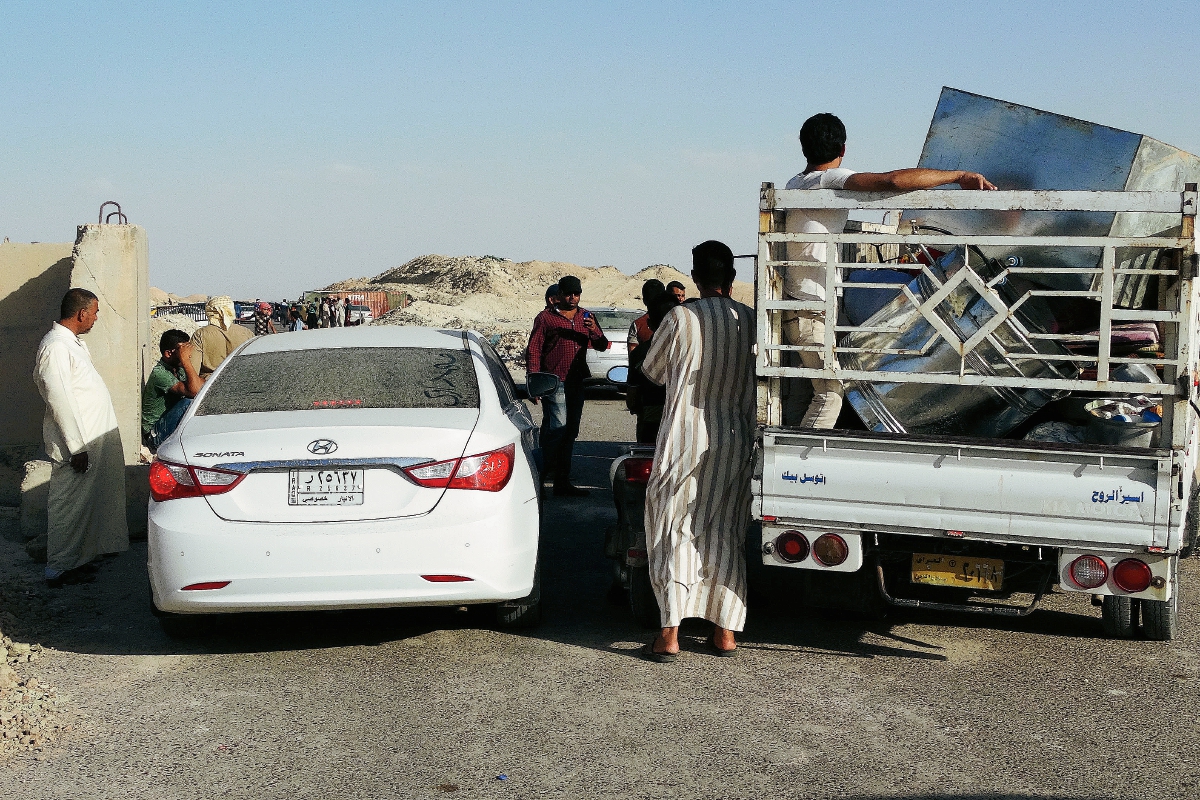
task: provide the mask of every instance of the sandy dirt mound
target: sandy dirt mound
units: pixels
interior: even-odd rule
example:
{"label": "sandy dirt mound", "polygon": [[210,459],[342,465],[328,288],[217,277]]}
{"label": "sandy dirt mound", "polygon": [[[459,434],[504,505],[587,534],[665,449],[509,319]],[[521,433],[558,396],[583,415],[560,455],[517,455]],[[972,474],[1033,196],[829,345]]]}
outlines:
{"label": "sandy dirt mound", "polygon": [[[373,324],[414,325],[476,330],[493,338],[503,359],[519,367],[533,318],[543,309],[545,289],[564,275],[575,275],[583,284],[583,307],[641,308],[640,288],[647,279],[656,278],[666,283],[676,279],[686,286],[690,297],[696,293],[690,278],[669,265],[653,265],[631,276],[609,266],[594,268],[567,263],[538,261],[516,262],[494,257],[453,257],[426,254],[372,278],[344,280],[326,287],[326,291],[385,290],[407,293],[411,299],[410,305],[376,320]],[[734,288],[734,297],[743,303],[752,304],[753,286],[739,281]]]}

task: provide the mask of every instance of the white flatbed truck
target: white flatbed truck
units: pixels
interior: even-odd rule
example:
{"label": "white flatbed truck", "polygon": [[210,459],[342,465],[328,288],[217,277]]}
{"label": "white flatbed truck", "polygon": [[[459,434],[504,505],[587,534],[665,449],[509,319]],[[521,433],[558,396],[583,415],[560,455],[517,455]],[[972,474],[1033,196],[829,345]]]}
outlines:
{"label": "white flatbed truck", "polygon": [[[932,190],[888,195],[831,190],[780,190],[765,182],[760,193],[760,222],[756,262],[758,434],[753,482],[753,514],[762,524],[761,554],[764,565],[809,571],[816,591],[873,604],[1016,616],[1029,614],[1049,591],[1076,592],[1101,604],[1105,631],[1109,636],[1169,640],[1176,636],[1180,559],[1191,552],[1197,536],[1197,299],[1196,184],[1182,191],[1098,192]],[[850,385],[933,384],[947,388],[990,387],[998,393],[1031,391],[1092,396],[1144,395],[1162,401],[1161,429],[1154,446],[1137,447],[847,429],[813,430],[783,424],[790,378],[840,380]],[[1017,370],[977,370],[981,348],[1006,349],[998,328],[1018,322],[1013,310],[1021,302],[1073,294],[1029,285],[1020,302],[1002,301],[995,288],[1020,274],[1056,271],[1016,259],[982,268],[986,248],[1004,245],[1034,248],[1088,248],[1102,255],[1094,267],[1058,270],[1084,274],[1092,289],[1074,293],[1099,304],[1100,317],[1094,353],[1035,356],[1062,362],[1062,373],[1028,377]],[[912,320],[919,316],[932,332],[929,346],[949,346],[958,354],[957,370],[901,372],[868,367],[901,353],[839,315],[839,300],[847,288],[888,288],[887,283],[847,283],[849,270],[896,268],[895,263],[854,263],[841,253],[888,244],[900,250],[961,248],[961,267],[949,275],[912,262],[933,295],[904,290]],[[901,224],[891,233],[854,231],[820,235],[783,232],[788,209],[836,209],[851,211],[989,210],[1017,216],[1025,212],[1120,212],[1173,215],[1177,223],[1167,236],[976,236],[929,232]],[[782,290],[787,242],[826,242],[826,300],[787,300]],[[821,369],[803,368],[790,353],[804,348],[781,341],[781,316],[791,310],[823,315],[827,326]],[[1110,350],[1112,325],[1132,321],[1157,323],[1162,330],[1161,351],[1148,358],[1120,357]],[[938,306],[964,288],[995,307],[995,315],[970,337],[947,323]],[[1135,270],[1154,278],[1157,296],[1131,309],[1114,302],[1114,287]],[[1113,372],[1134,361],[1153,367],[1158,379],[1117,380]],[[1056,347],[1087,336],[1023,329],[1020,334]],[[1155,259],[1130,261],[1128,254],[1155,251]],[[1031,356],[1009,351],[1010,366]]]}

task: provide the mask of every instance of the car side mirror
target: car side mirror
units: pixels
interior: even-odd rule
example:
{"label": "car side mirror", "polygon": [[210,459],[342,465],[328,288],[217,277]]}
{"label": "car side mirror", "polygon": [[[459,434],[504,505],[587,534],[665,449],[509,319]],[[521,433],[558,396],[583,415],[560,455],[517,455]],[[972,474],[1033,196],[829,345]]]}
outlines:
{"label": "car side mirror", "polygon": [[606,373],[606,378],[610,383],[617,384],[627,384],[629,376],[629,368],[626,366],[614,366]]}
{"label": "car side mirror", "polygon": [[552,373],[535,372],[527,374],[526,385],[526,393],[531,398],[539,398],[552,394],[558,389],[561,382],[559,378]]}

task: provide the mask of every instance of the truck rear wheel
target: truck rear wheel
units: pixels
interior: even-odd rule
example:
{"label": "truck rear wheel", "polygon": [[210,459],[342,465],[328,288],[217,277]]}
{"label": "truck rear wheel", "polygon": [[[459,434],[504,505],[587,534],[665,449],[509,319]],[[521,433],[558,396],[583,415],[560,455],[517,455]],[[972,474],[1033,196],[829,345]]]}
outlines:
{"label": "truck rear wheel", "polygon": [[1140,601],[1128,597],[1107,595],[1102,598],[1102,619],[1104,632],[1109,638],[1126,639],[1132,639],[1137,634]]}
{"label": "truck rear wheel", "polygon": [[1141,602],[1142,607],[1143,629],[1147,638],[1157,641],[1170,641],[1177,637],[1178,629],[1178,592],[1168,601],[1161,601],[1145,600]]}
{"label": "truck rear wheel", "polygon": [[661,621],[660,610],[650,581],[648,565],[631,568],[629,592],[630,607],[634,617],[642,626],[653,629],[661,627]]}

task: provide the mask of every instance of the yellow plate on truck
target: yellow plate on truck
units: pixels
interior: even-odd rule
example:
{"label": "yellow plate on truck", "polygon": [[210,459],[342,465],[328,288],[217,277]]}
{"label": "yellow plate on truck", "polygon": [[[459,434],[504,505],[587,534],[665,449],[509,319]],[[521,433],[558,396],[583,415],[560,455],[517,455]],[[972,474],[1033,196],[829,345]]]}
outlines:
{"label": "yellow plate on truck", "polygon": [[1004,562],[1000,559],[995,559],[932,554],[914,553],[912,557],[911,572],[912,583],[995,591],[1000,590],[1003,582]]}

